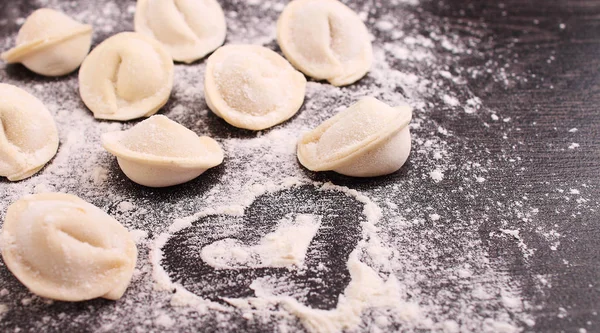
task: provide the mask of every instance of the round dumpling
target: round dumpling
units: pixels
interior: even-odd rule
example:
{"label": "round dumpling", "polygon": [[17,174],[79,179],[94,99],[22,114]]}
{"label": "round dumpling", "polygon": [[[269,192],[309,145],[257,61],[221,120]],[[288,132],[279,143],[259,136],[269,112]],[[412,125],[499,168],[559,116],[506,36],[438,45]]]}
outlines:
{"label": "round dumpling", "polygon": [[218,49],[208,60],[205,78],[205,95],[208,106],[217,115],[235,127],[253,130],[261,130],[274,126],[287,120],[297,113],[304,100],[306,85],[306,79],[302,74],[294,69],[286,60],[276,53],[264,47],[253,45],[228,45]]}
{"label": "round dumpling", "polygon": [[174,66],[171,57],[161,44],[152,39],[140,34],[131,32],[123,32],[107,39],[93,50],[84,61],[79,72],[79,89],[82,100],[98,119],[119,120],[123,121],[151,115],[155,113],[166,104],[173,86]]}
{"label": "round dumpling", "polygon": [[286,57],[294,66],[307,75],[318,80],[326,80],[337,87],[351,84],[363,77],[370,69],[373,57],[370,36],[365,25],[355,12],[337,0],[294,0],[287,5],[278,20],[277,37],[280,47]]}
{"label": "round dumpling", "polygon": [[57,129],[53,117],[40,100],[20,88],[7,84],[0,83],[0,176],[6,177],[13,182],[30,177],[37,172],[51,159],[55,156],[59,143]]}
{"label": "round dumpling", "polygon": [[51,9],[43,8],[35,11],[28,17],[17,35],[16,46],[12,49],[2,54],[2,59],[9,63],[21,63],[35,73],[48,76],[58,76],[70,73],[80,65],[88,53],[91,45],[92,26],[81,24],[62,13]]}
{"label": "round dumpling", "polygon": [[411,147],[411,138],[408,126],[412,117],[412,112],[409,106],[393,108],[371,97],[367,97],[324,122],[316,128],[302,137],[299,142],[297,153],[300,162],[308,169],[314,171],[327,171],[331,170],[348,176],[361,177],[370,177],[386,175],[399,170],[406,161],[410,153]]}
{"label": "round dumpling", "polygon": [[102,143],[105,149],[117,157],[119,165],[126,176],[136,183],[150,187],[165,187],[180,184],[194,179],[209,169],[222,163],[224,157],[222,149],[216,141],[206,136],[200,137],[185,127],[161,115],[156,115],[139,123],[130,129],[125,131],[106,133],[102,136]]}
{"label": "round dumpling", "polygon": [[156,39],[169,51],[175,61],[189,63],[202,58],[223,44],[226,34],[226,23],[224,14],[222,9],[216,0],[138,0],[135,18],[135,31]]}
{"label": "round dumpling", "polygon": [[115,300],[122,296],[129,284],[136,264],[137,250],[130,233],[117,221],[98,208],[72,195],[60,193],[46,193],[26,196],[9,206],[1,233],[2,257],[9,270],[28,288],[34,293],[40,296],[63,301],[81,301],[100,297]]}

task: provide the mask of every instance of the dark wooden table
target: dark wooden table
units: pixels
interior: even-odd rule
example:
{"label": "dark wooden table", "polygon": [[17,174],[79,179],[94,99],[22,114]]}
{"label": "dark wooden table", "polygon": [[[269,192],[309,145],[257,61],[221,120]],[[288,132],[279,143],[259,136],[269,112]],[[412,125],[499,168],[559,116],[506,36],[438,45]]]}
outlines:
{"label": "dark wooden table", "polygon": [[[413,131],[418,138],[442,137],[453,153],[440,183],[422,177],[422,168],[431,165],[415,155],[399,173],[375,180],[355,180],[329,173],[307,176],[316,181],[331,181],[380,198],[380,189],[390,184],[408,182],[414,193],[387,193],[384,197],[397,204],[418,207],[436,207],[439,215],[453,217],[453,222],[425,224],[411,228],[410,240],[402,239],[401,253],[411,253],[435,268],[422,268],[417,300],[436,300],[441,290],[460,296],[461,284],[444,279],[443,270],[459,264],[456,257],[465,247],[464,239],[474,235],[476,244],[496,266],[495,275],[475,276],[468,284],[485,284],[504,277],[518,291],[525,306],[519,311],[507,311],[524,332],[600,332],[600,114],[600,1],[581,0],[429,1],[413,4],[368,0],[351,1],[352,8],[368,8],[370,17],[376,19],[388,15],[406,15],[405,34],[428,36],[432,34],[452,36],[468,47],[469,52],[457,52],[436,44],[433,50],[446,71],[463,80],[448,89],[462,101],[478,96],[481,108],[474,114],[457,112],[440,102],[443,91],[425,97],[431,104],[421,128]],[[0,322],[0,331],[12,331],[17,327],[27,331],[95,331],[102,325],[95,312],[109,313],[113,303],[101,300],[72,304],[63,303],[28,305],[19,301],[29,294],[2,265],[0,269],[0,288],[10,289],[10,295],[0,299],[9,309]],[[120,193],[133,193],[137,204],[156,202],[173,203],[203,191],[218,181],[227,165],[206,174],[203,179],[174,189],[150,190],[129,183],[113,161],[111,169],[113,191]],[[167,266],[175,277],[229,279],[230,275],[216,273],[209,268],[190,265],[182,258],[187,248],[179,246],[192,238],[183,231],[166,246]],[[17,18],[23,18],[40,5],[35,1],[22,0],[0,2],[0,41],[12,38],[18,29]],[[332,265],[340,279],[328,282],[308,300],[310,306],[326,309],[332,307],[349,279],[343,261]],[[42,78],[17,65],[7,67],[0,75],[0,81],[23,85],[76,80],[76,74],[57,79]],[[251,214],[274,216],[286,213],[272,210],[286,195],[312,202],[317,209],[327,209],[304,189],[294,193],[280,193],[280,197],[264,197]],[[253,272],[235,288],[213,290],[191,289],[210,299],[251,295],[246,285],[263,272]],[[118,2],[123,25],[94,33],[94,46],[113,33],[132,29],[128,2]],[[220,138],[255,137],[247,132],[234,130],[212,115],[209,120],[212,135]],[[343,241],[330,249],[330,255],[346,256],[359,239],[349,236],[358,233],[355,225],[339,231],[347,233]],[[463,318],[466,311],[449,298],[440,299],[439,316]],[[262,331],[276,329],[272,324],[249,323],[234,315],[230,320],[237,331]],[[492,313],[497,305],[492,299],[468,303],[470,311]],[[347,214],[355,217],[361,213],[342,197],[326,198],[326,204],[348,207]],[[75,2],[72,10],[100,8],[110,0]],[[464,182],[473,177],[473,162],[488,170],[482,183]],[[214,319],[191,325],[187,329],[224,330]],[[243,18],[244,1],[220,1],[226,11],[238,11]],[[252,238],[268,232],[270,223],[249,226],[247,237]],[[376,37],[375,46],[391,41],[389,33],[371,28]],[[95,198],[92,202],[116,214],[116,209],[109,199]],[[17,186],[1,180],[0,199]],[[431,69],[425,65],[417,69],[419,74],[435,81]],[[163,330],[133,321],[122,327]],[[389,236],[397,232],[393,225],[384,222],[382,228]],[[179,102],[176,94],[164,109],[166,114]],[[437,247],[436,251],[419,247],[422,239]],[[518,237],[507,237],[501,230],[519,230]],[[368,77],[358,83],[357,87],[373,84],[374,80]],[[85,197],[85,192],[72,183],[72,192]],[[536,321],[533,327],[522,320],[524,314]],[[438,124],[453,134],[449,135],[435,131]],[[408,66],[402,61],[391,61],[393,68]],[[404,217],[427,216],[417,210]],[[152,213],[167,218],[170,212],[166,210]],[[71,91],[66,98],[78,99],[76,91]],[[402,331],[404,326],[398,323],[389,327]],[[8,203],[2,202],[2,218]],[[277,49],[272,40],[267,46]],[[140,250],[144,259],[148,250]],[[53,324],[45,326],[44,319]]]}
{"label": "dark wooden table", "polygon": [[[454,129],[495,154],[504,154],[508,152],[522,157],[523,170],[516,172],[501,170],[494,175],[496,186],[507,188],[517,196],[524,195],[540,210],[537,223],[558,226],[558,230],[564,237],[558,250],[541,249],[526,263],[511,250],[491,240],[487,235],[493,224],[482,228],[481,233],[492,255],[513,257],[513,264],[508,272],[523,283],[523,292],[535,304],[536,332],[577,332],[580,327],[590,332],[600,332],[597,315],[600,308],[600,249],[597,241],[600,234],[598,204],[600,177],[600,70],[600,1],[504,1],[497,3],[483,2],[448,1],[427,6],[429,10],[447,19],[453,29],[463,29],[468,22],[482,22],[490,29],[480,46],[487,56],[477,61],[493,61],[502,63],[513,59],[510,72],[528,76],[528,82],[521,81],[509,86],[490,79],[495,73],[468,83],[487,106],[499,110],[518,124],[521,130],[505,129],[512,133],[507,141],[500,140],[487,129],[475,124],[466,126],[463,119],[458,120]],[[565,200],[556,189],[567,183],[588,183],[594,208],[582,211],[577,208],[577,203]],[[535,287],[535,275],[544,274],[552,277],[552,287],[540,292]],[[537,236],[532,232],[523,236],[535,243]],[[565,318],[557,312],[559,306],[568,311]],[[576,149],[569,149],[571,141],[581,145]],[[579,130],[572,135],[568,132],[572,127]],[[465,59],[466,66],[476,59]],[[558,195],[545,196],[552,191]]]}

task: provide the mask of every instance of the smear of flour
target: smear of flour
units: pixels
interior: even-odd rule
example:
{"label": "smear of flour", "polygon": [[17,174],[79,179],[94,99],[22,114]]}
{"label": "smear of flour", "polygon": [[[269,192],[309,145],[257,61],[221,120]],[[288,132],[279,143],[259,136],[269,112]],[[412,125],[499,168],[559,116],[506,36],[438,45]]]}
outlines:
{"label": "smear of flour", "polygon": [[215,268],[220,269],[251,268],[269,267],[302,268],[309,245],[320,227],[320,217],[306,214],[302,214],[292,219],[288,217],[279,222],[277,230],[264,236],[258,245],[246,245],[235,239],[224,239],[211,244],[202,249],[201,257],[206,263]]}

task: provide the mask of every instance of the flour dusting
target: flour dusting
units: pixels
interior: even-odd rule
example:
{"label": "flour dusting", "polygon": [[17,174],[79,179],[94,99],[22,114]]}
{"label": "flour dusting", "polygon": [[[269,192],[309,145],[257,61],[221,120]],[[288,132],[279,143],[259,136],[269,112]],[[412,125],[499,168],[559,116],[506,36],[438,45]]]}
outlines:
{"label": "flour dusting", "polygon": [[299,215],[294,220],[284,219],[278,225],[277,230],[264,236],[258,245],[246,245],[235,239],[224,239],[203,248],[201,254],[201,259],[214,268],[223,269],[246,268],[275,267],[302,268],[308,247],[320,226],[319,217],[307,215]]}

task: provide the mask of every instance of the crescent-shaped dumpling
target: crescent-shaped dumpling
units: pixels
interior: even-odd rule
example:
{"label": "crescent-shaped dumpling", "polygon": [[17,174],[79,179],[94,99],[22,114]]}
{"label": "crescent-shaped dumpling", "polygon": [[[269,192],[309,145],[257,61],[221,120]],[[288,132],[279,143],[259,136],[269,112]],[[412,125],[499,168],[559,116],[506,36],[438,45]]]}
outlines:
{"label": "crescent-shaped dumpling", "polygon": [[174,66],[171,57],[161,44],[141,34],[130,32],[123,32],[109,38],[95,48],[84,61],[79,72],[79,89],[82,100],[98,119],[104,119],[125,121],[154,114],[167,102],[173,86]]}
{"label": "crescent-shaped dumpling", "polygon": [[1,234],[2,256],[7,267],[26,287],[39,296],[64,301],[81,301],[100,297],[115,300],[122,296],[129,284],[136,264],[137,250],[134,242],[128,231],[117,221],[98,208],[72,195],[60,193],[45,193],[26,196],[9,206]]}
{"label": "crescent-shaped dumpling", "polygon": [[356,13],[337,0],[294,0],[287,5],[279,18],[277,28],[277,37],[279,45],[285,56],[294,66],[307,75],[318,80],[326,80],[337,87],[351,84],[363,77],[371,68],[373,56],[370,38],[367,28]]}
{"label": "crescent-shaped dumpling", "polygon": [[139,123],[130,129],[125,131],[106,133],[102,135],[102,143],[105,149],[117,157],[119,165],[126,176],[136,183],[150,187],[165,187],[180,184],[194,179],[209,169],[222,163],[224,157],[223,152],[218,143],[209,137],[199,137],[194,132],[162,115],[156,115]]}
{"label": "crescent-shaped dumpling", "polygon": [[313,171],[327,171],[331,170],[348,176],[361,177],[370,177],[386,175],[399,170],[406,161],[410,153],[411,147],[411,138],[408,126],[412,117],[412,109],[408,106],[392,108],[372,97],[367,97],[324,122],[316,128],[302,137],[298,144],[297,156],[302,165]]}
{"label": "crescent-shaped dumpling", "polygon": [[41,169],[56,154],[59,142],[57,130],[53,117],[40,100],[20,88],[7,84],[0,83],[0,176],[6,177],[13,182],[30,177]]}
{"label": "crescent-shaped dumpling", "polygon": [[226,36],[226,22],[222,8],[216,0],[138,0],[135,17],[135,31],[156,39],[166,47],[171,54],[174,60],[189,63],[202,58],[223,44]]}
{"label": "crescent-shaped dumpling", "polygon": [[51,9],[43,8],[35,11],[28,17],[18,33],[15,47],[1,55],[2,59],[8,63],[21,63],[35,73],[48,76],[58,76],[67,74],[75,70],[82,62],[88,53],[91,45],[92,27],[78,22],[60,12]]}
{"label": "crescent-shaped dumpling", "polygon": [[253,130],[261,130],[274,126],[287,120],[297,113],[304,100],[306,87],[306,80],[304,76],[293,68],[285,59],[273,51],[261,46],[251,45],[227,45],[218,49],[214,54],[209,57],[205,77],[205,95],[208,106],[217,115],[235,127]]}

